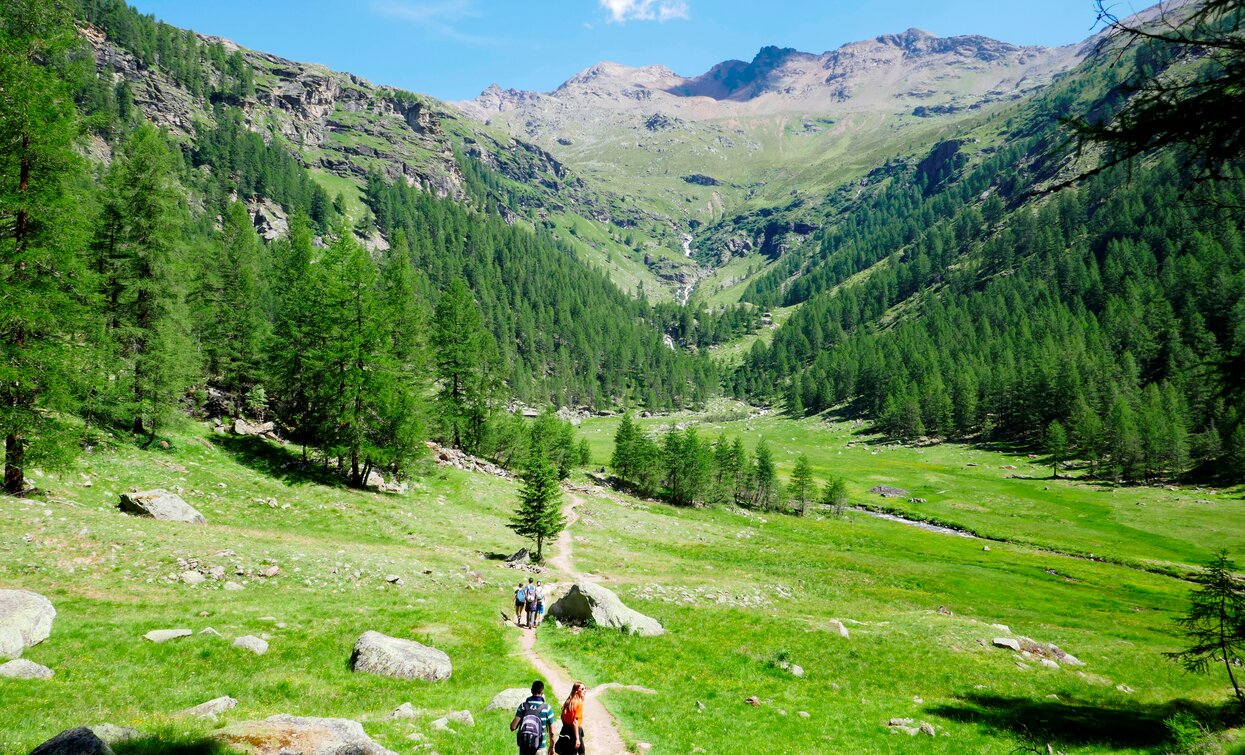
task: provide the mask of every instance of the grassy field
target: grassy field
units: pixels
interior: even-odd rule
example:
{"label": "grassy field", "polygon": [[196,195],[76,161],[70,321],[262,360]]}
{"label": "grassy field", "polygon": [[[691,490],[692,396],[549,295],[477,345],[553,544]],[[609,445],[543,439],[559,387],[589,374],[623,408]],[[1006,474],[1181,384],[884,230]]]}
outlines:
{"label": "grassy field", "polygon": [[[1197,564],[1218,538],[1239,556],[1243,546],[1240,502],[1224,491],[1106,490],[1074,481],[1007,479],[1007,473],[1038,477],[1047,469],[1026,458],[956,447],[894,448],[864,442],[851,425],[757,417],[724,401],[707,414],[673,419],[772,443],[784,472],[802,448],[821,473],[843,474],[857,502],[878,482],[902,485],[929,502],[902,506],[1024,543],[983,543],[854,514],[838,519],[675,508],[618,496],[589,497],[574,531],[576,568],[600,575],[628,604],[663,621],[668,635],[643,640],[601,630],[542,632],[537,649],[589,683],[639,684],[658,691],[654,696],[611,691],[605,699],[630,742],[651,742],[655,753],[1010,752],[1031,741],[1069,752],[1167,752],[1163,719],[1179,708],[1204,712],[1227,697],[1222,675],[1189,676],[1159,654],[1178,645],[1169,619],[1183,607],[1189,585],[1162,574],[1049,553],[1027,542],[1068,551],[1090,551],[1138,564]],[[64,728],[107,721],[147,731],[149,738],[117,753],[210,753],[202,739],[218,726],[284,713],[358,719],[378,742],[400,753],[413,751],[407,735],[420,731],[440,753],[509,753],[508,713],[482,711],[496,691],[529,684],[533,671],[517,656],[517,635],[498,620],[517,574],[487,557],[522,545],[505,526],[516,497],[513,483],[429,466],[405,495],[350,492],[327,478],[296,471],[297,450],[190,426],[170,437],[172,448],[145,450],[126,444],[90,453],[74,472],[36,477],[44,499],[0,502],[0,586],[37,590],[53,600],[59,613],[50,639],[24,654],[57,672],[50,682],[0,680],[0,753],[23,753]],[[422,640],[450,653],[455,672],[448,682],[428,685],[353,674],[346,665],[355,639],[367,629]],[[119,491],[176,486],[211,522],[199,527],[126,517],[113,508]],[[1010,632],[1057,644],[1087,664],[1050,670],[989,643]],[[183,585],[179,559],[222,568],[246,589],[226,592],[221,581]],[[176,712],[224,694],[240,703],[216,723],[178,717]],[[601,417],[580,426],[599,464],[607,458],[615,420]],[[150,629],[211,627],[220,631],[154,646],[141,638]],[[430,730],[431,719],[466,707],[478,724],[457,734]],[[939,737],[894,735],[885,724],[895,716],[932,724]],[[243,634],[269,634],[272,649],[260,658],[230,646]],[[412,721],[385,721],[382,716],[408,700],[423,713]],[[806,669],[801,679],[777,666],[784,659]],[[269,580],[253,575],[274,562],[282,572]],[[832,630],[832,618],[845,622],[847,639]],[[654,431],[672,420],[643,420]]]}

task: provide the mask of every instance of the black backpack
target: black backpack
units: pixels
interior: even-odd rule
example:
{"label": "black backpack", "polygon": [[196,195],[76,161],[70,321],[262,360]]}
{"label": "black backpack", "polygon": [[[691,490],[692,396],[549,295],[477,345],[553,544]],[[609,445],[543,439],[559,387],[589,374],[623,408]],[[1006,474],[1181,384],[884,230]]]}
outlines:
{"label": "black backpack", "polygon": [[544,703],[530,700],[525,702],[520,712],[522,716],[516,732],[518,748],[526,752],[534,752],[539,749],[542,741],[543,721],[541,715]]}

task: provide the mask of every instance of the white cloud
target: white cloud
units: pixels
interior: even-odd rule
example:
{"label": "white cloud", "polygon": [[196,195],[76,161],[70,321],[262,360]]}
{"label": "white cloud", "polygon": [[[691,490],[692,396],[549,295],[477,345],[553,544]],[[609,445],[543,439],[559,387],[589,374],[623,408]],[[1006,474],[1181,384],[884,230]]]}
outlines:
{"label": "white cloud", "polygon": [[686,20],[691,16],[687,0],[599,0],[600,7],[605,10],[611,23],[624,23],[629,20],[666,22],[672,20]]}
{"label": "white cloud", "polygon": [[379,0],[371,5],[375,12],[388,17],[409,22],[422,27],[445,38],[465,44],[480,45],[493,44],[495,40],[463,32],[457,28],[457,23],[480,15],[472,0],[435,0],[431,2],[403,2],[399,0]]}

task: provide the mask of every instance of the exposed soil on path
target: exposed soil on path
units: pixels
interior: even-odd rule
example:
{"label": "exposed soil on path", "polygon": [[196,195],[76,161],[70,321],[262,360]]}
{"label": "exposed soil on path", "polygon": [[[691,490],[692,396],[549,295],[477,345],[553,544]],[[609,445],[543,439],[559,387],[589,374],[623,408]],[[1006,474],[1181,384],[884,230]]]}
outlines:
{"label": "exposed soil on path", "polygon": [[[611,689],[621,689],[649,693],[653,690],[610,682],[588,689],[584,708],[584,739],[587,753],[594,755],[615,755],[629,752],[613,718],[604,706],[600,698],[603,693]],[[545,696],[557,714],[560,710],[560,704],[569,694],[572,683],[565,670],[536,651],[536,631],[522,628],[520,643],[522,657],[526,658],[554,692]],[[564,509],[567,525],[557,539],[555,555],[547,561],[566,583],[597,581],[597,577],[575,570],[572,559],[573,542],[570,528],[578,519],[576,508],[583,504],[583,499],[574,494],[568,494],[568,503]],[[546,585],[551,596],[557,591],[555,585]],[[561,732],[560,720],[555,726],[555,733]]]}

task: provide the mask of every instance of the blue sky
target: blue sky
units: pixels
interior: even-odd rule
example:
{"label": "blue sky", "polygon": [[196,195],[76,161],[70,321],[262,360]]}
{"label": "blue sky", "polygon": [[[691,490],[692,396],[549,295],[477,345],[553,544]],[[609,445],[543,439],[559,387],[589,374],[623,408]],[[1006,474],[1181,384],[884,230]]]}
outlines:
{"label": "blue sky", "polygon": [[1057,45],[1077,42],[1089,35],[1095,19],[1092,0],[890,0],[886,2],[828,0],[445,0],[131,0],[140,10],[179,26],[234,39],[245,46],[358,74],[370,80],[452,100],[472,97],[489,84],[548,91],[576,72],[603,59],[633,65],[663,64],[686,76],[702,73],[715,63],[731,58],[750,59],[760,47],[770,44],[818,53],[852,41],[917,27],[939,35],[980,34],[1019,44]]}

